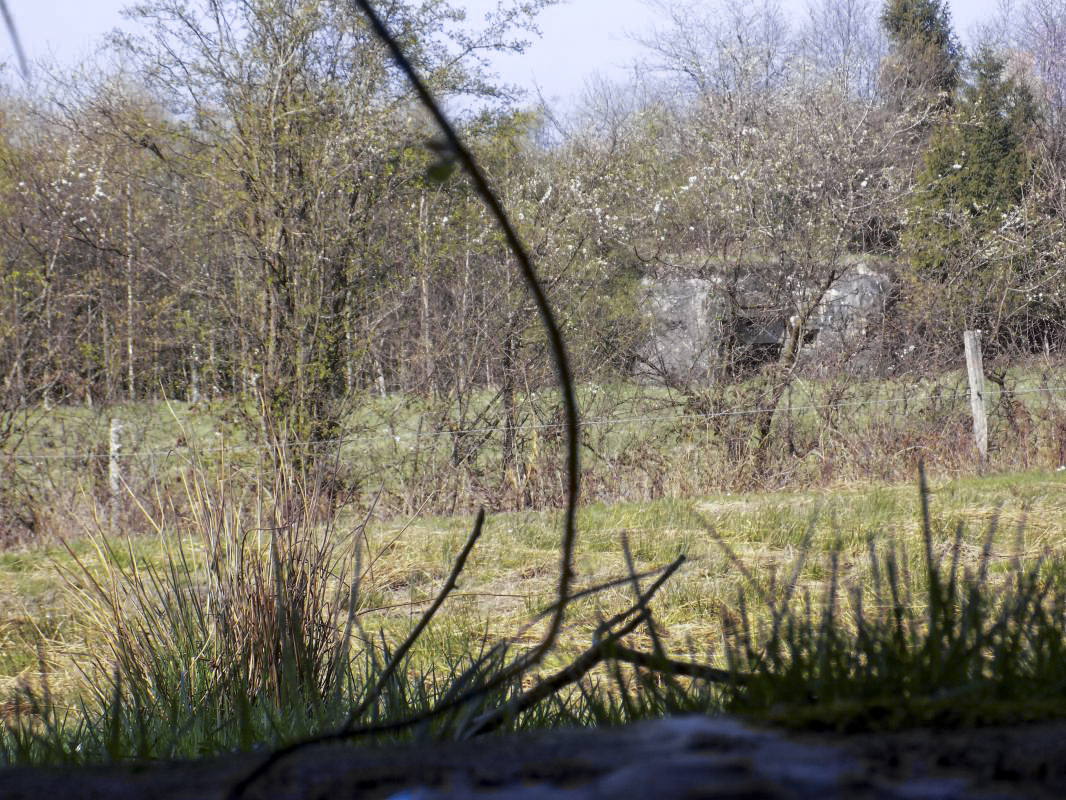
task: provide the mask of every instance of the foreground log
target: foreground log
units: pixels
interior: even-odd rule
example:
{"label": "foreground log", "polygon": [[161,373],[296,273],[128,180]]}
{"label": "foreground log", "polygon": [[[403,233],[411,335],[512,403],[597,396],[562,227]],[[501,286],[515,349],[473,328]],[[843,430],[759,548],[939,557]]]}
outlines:
{"label": "foreground log", "polygon": [[[629,798],[763,798],[960,800],[1017,797],[1056,797],[1066,786],[1066,722],[968,731],[932,731],[844,736],[796,736],[753,728],[731,718],[690,716],[658,720],[617,729],[555,731],[522,736],[504,736],[461,742],[374,748],[335,744],[307,748],[280,762],[249,786],[243,797],[279,800],[309,800],[313,798],[355,798],[440,800],[491,796],[533,800],[585,800]],[[41,770],[21,769],[0,771],[0,797],[9,800],[36,800],[68,797],[89,800],[220,800],[263,759],[253,753],[197,762]]]}

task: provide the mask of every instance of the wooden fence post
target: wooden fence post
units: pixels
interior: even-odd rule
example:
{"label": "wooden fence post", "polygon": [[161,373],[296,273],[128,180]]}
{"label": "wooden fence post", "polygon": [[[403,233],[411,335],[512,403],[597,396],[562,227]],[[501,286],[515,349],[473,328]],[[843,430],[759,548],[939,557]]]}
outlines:
{"label": "wooden fence post", "polygon": [[970,392],[970,398],[975,440],[982,464],[986,461],[988,447],[986,398],[981,349],[981,330],[964,331],[964,345]]}
{"label": "wooden fence post", "polygon": [[122,450],[121,437],[123,426],[121,420],[117,418],[112,418],[110,424],[109,455],[109,524],[111,533],[115,533],[122,489],[121,454]]}

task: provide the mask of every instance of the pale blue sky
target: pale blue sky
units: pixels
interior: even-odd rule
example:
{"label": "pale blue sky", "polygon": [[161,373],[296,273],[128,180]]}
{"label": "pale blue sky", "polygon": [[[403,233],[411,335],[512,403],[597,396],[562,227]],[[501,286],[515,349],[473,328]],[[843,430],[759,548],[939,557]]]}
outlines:
{"label": "pale blue sky", "polygon": [[[572,0],[568,3],[545,11],[539,21],[544,35],[523,56],[500,59],[496,66],[505,80],[528,87],[539,85],[547,99],[568,99],[579,93],[590,75],[596,72],[615,78],[624,77],[626,67],[639,53],[639,49],[626,34],[648,29],[654,22],[654,15],[643,0]],[[119,12],[130,0],[7,0],[29,59],[53,58],[62,64],[72,64],[93,52],[94,45],[107,30],[124,24]],[[954,0],[950,3],[956,31],[966,40],[975,23],[991,19],[999,0]],[[6,34],[0,33],[0,61],[15,62],[13,48]],[[472,16],[494,5],[496,0],[466,0]],[[804,0],[782,0],[782,5],[795,16],[804,8]]]}

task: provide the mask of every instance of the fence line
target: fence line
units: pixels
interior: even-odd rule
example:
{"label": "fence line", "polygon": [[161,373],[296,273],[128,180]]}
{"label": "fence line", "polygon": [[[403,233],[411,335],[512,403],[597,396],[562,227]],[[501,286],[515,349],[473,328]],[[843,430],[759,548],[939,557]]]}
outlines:
{"label": "fence line", "polygon": [[[372,441],[403,441],[498,433],[508,430],[503,426],[487,426],[475,428],[425,431],[411,430],[393,431],[386,427],[347,436],[313,442],[299,441],[290,444],[297,447],[322,447]],[[640,415],[586,419],[581,422],[582,428],[599,427],[622,424],[665,422],[678,422],[758,415],[772,410],[768,408],[752,408],[703,413]],[[125,450],[124,460],[139,457],[166,457],[175,455],[179,450],[195,450],[202,453],[216,453],[267,452],[272,449],[270,445],[246,443],[198,448],[187,446],[156,450]],[[780,405],[774,413],[891,406],[915,401],[914,395],[876,400],[859,400],[820,404]],[[13,453],[8,456],[20,461],[79,461],[108,460],[112,457],[107,453],[96,451],[84,451],[79,453]],[[1066,385],[1006,391],[998,390],[987,393],[989,402],[1006,394],[1012,396],[1043,394],[1058,396],[1066,395]],[[513,430],[519,432],[561,430],[565,425],[560,422],[517,425]],[[969,403],[969,397],[961,389],[953,399],[957,404]]]}

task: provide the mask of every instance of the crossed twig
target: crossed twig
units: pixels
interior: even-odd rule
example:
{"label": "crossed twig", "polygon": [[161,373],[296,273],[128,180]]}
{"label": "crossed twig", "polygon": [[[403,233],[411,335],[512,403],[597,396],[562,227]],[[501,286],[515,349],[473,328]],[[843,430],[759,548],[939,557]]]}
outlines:
{"label": "crossed twig", "polygon": [[20,71],[24,77],[29,77],[29,68],[14,21],[7,4],[5,0],[0,0],[0,13],[3,17],[17,55],[19,61]]}
{"label": "crossed twig", "polygon": [[[467,148],[392,34],[367,0],[351,0],[365,17],[440,128],[444,142],[434,145],[446,169],[455,163],[461,165],[502,231],[535,302],[547,336],[563,401],[566,445],[567,493],[557,600],[541,616],[550,616],[549,627],[538,644],[494,673],[490,678],[464,690],[467,680],[478,675],[485,665],[503,656],[506,645],[494,646],[453,683],[453,689],[429,711],[400,720],[377,725],[355,726],[396,671],[410,649],[455,586],[462,567],[481,534],[485,511],[479,512],[475,525],[442,589],[402,645],[393,655],[365,699],[350,712],[340,729],[276,750],[231,789],[230,798],[237,798],[279,762],[300,749],[313,745],[405,730],[436,719],[515,682],[543,659],[556,643],[572,596],[573,560],[580,477],[579,456],[579,417],[571,368],[562,334],[530,257],[507,214],[472,153]],[[744,676],[705,665],[668,659],[652,621],[649,601],[685,560],[683,555],[662,570],[648,588],[643,591],[628,546],[624,545],[635,600],[626,610],[599,625],[592,645],[565,667],[505,704],[470,721],[462,732],[469,737],[496,729],[518,714],[580,680],[599,664],[612,659],[673,676],[743,683]],[[621,645],[622,639],[643,625],[650,631],[655,651],[647,654]],[[618,582],[612,581],[577,594],[595,593]]]}

